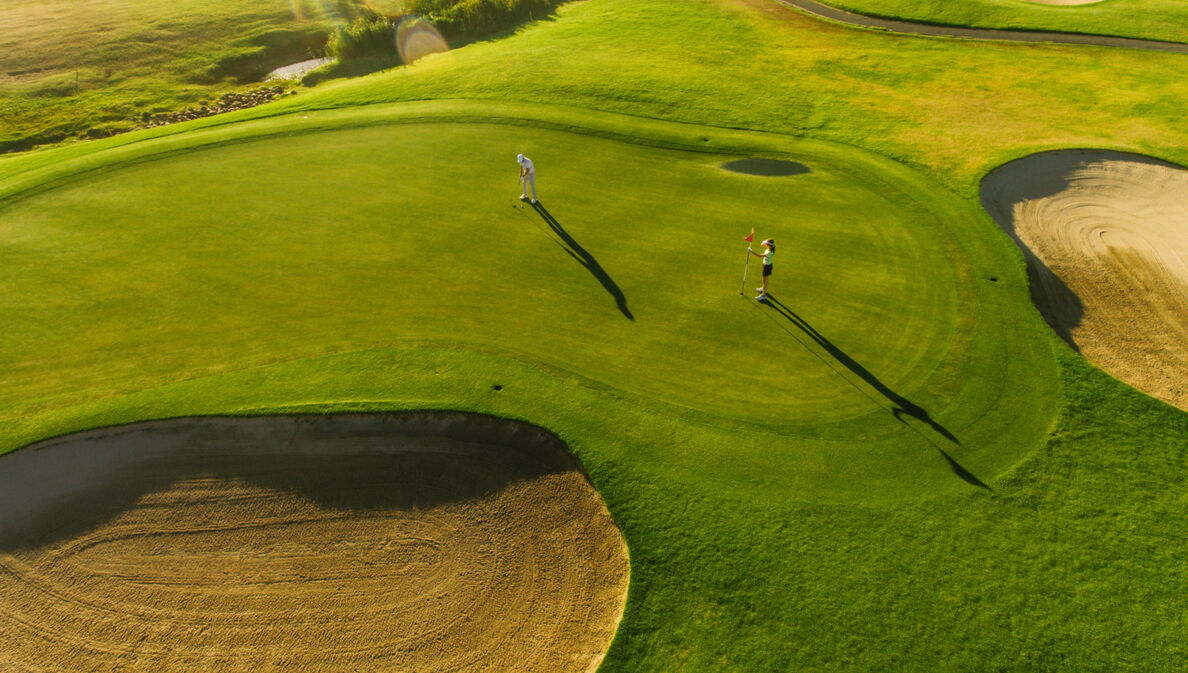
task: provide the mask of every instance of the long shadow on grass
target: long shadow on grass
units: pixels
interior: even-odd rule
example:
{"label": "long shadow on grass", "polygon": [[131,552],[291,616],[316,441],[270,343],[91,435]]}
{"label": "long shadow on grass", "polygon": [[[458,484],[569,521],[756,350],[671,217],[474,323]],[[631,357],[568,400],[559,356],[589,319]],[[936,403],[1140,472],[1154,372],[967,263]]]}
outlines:
{"label": "long shadow on grass", "polygon": [[545,208],[538,200],[533,206],[553,232],[561,239],[565,252],[575,259],[593,275],[613,297],[618,308],[623,315],[630,320],[634,321],[634,317],[628,308],[625,295],[615,282],[592,255],[573,238]]}
{"label": "long shadow on grass", "polygon": [[[903,416],[907,416],[927,424],[934,431],[955,444],[960,445],[958,438],[930,416],[926,410],[908,400],[891,389],[872,373],[830,341],[805,320],[769,293],[766,305],[810,338],[828,354],[889,401],[893,407],[889,410],[897,420],[910,428]],[[989,490],[987,485],[959,464],[941,447],[925,435],[925,439],[931,443],[948,463],[955,474],[972,485]],[[784,327],[795,338],[795,333]]]}

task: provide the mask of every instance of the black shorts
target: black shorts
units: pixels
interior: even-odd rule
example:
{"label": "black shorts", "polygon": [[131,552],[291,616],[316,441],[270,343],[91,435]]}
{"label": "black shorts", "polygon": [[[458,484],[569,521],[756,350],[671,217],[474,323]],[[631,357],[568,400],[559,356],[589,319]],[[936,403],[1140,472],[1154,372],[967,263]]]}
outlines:
{"label": "black shorts", "polygon": [[774,265],[764,265],[762,275],[766,277],[771,275],[773,266]]}

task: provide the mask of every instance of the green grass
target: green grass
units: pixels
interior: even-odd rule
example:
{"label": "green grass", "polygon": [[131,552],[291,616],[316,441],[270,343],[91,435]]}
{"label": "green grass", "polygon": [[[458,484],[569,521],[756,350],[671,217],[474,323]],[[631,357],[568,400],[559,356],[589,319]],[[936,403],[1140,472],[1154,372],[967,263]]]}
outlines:
{"label": "green grass", "polygon": [[[5,322],[14,328],[0,342],[3,368],[18,375],[38,366],[21,346],[31,333],[55,355],[57,375],[5,391],[1,401],[19,415],[87,400],[87,382],[102,381],[103,392],[132,392],[217,368],[228,369],[402,342],[453,343],[534,361],[606,387],[665,404],[706,422],[750,422],[781,438],[793,429],[806,438],[802,451],[821,469],[849,469],[908,494],[949,472],[935,444],[987,478],[1036,445],[1047,426],[1043,413],[1003,434],[1001,426],[1046,399],[1011,402],[994,392],[1018,386],[1043,390],[1042,373],[1051,371],[1046,345],[1003,361],[997,342],[1003,333],[1038,329],[1002,307],[1001,296],[1024,287],[1012,258],[969,233],[970,211],[952,196],[894,164],[843,148],[750,135],[748,148],[791,154],[812,171],[796,178],[760,178],[721,171],[731,139],[708,130],[712,152],[677,151],[540,128],[478,123],[424,124],[411,120],[395,126],[322,132],[229,145],[102,172],[6,207]],[[759,311],[738,296],[746,225],[755,222],[790,261],[777,277],[778,297],[823,337],[822,343],[775,311]],[[517,186],[506,170],[507,158],[522,150],[549,168],[544,201],[565,233],[552,232],[537,213],[514,208]],[[612,119],[646,142],[656,123]],[[604,269],[605,279],[568,255],[579,246]],[[141,329],[176,348],[145,351]],[[372,110],[339,123],[382,122]],[[857,441],[867,457],[855,462],[844,447]],[[113,361],[127,362],[126,378],[108,373]],[[898,405],[911,411],[899,423],[889,410]]]}
{"label": "green grass", "polygon": [[[598,0],[562,5],[555,20],[540,21],[521,28],[514,38],[480,43],[376,76],[322,86],[273,106],[157,133],[168,133],[279,113],[431,99],[530,101],[684,122],[809,136],[864,147],[917,168],[963,196],[976,198],[979,177],[1003,162],[1034,151],[1073,146],[1110,147],[1188,163],[1188,132],[1180,122],[1188,88],[1181,55],[1067,46],[1003,44],[888,35],[827,24],[763,0],[748,0],[770,10],[761,14],[730,0],[653,5],[626,0]],[[30,166],[43,160],[33,157],[0,166]],[[707,36],[693,47],[686,35]]]}
{"label": "green grass", "polygon": [[1048,5],[1020,0],[825,0],[825,4],[868,15],[947,25],[1083,33],[1149,39],[1172,42],[1188,42],[1188,7],[1180,0],[1104,0],[1098,3],[1068,6]]}
{"label": "green grass", "polygon": [[[0,447],[6,450],[71,430],[177,415],[450,408],[524,419],[553,429],[578,453],[625,533],[633,563],[627,612],[603,670],[886,671],[1149,671],[1175,668],[1188,640],[1184,521],[1188,416],[1108,378],[1058,342],[1030,306],[1019,254],[976,205],[977,180],[1007,158],[1053,147],[1112,146],[1184,161],[1182,57],[1111,50],[927,40],[836,28],[760,4],[592,0],[563,6],[555,19],[397,71],[316,89],[308,95],[231,116],[0,160],[0,291]],[[780,242],[772,291],[828,342],[737,296],[742,235],[752,227]],[[598,278],[562,249],[542,221],[513,210],[515,152],[537,160],[543,204],[624,293],[630,321]],[[717,164],[738,155],[792,158],[813,172],[772,180],[722,173]],[[909,415],[892,415],[895,405],[922,407],[935,425]]]}

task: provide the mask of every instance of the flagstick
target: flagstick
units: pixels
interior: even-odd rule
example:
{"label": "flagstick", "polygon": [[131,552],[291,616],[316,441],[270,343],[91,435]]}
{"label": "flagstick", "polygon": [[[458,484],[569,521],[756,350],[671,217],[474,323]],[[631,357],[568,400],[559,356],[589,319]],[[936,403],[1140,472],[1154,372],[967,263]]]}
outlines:
{"label": "flagstick", "polygon": [[746,280],[748,267],[749,267],[750,249],[748,248],[746,260],[744,267],[744,272],[742,284],[742,288],[740,291],[740,295],[745,295]]}

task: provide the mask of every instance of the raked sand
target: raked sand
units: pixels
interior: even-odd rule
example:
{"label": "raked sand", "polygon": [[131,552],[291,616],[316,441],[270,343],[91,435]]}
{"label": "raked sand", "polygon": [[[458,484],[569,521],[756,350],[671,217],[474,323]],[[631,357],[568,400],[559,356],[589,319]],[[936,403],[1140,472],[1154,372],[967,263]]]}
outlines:
{"label": "raked sand", "polygon": [[601,499],[560,440],[539,428],[472,415],[430,414],[180,419],[88,432],[42,443],[0,459],[0,671],[591,671],[600,663],[622,613],[629,576],[625,544]]}
{"label": "raked sand", "polygon": [[1099,150],[1068,150],[1039,153],[1007,164],[990,173],[983,181],[981,192],[983,206],[1024,249],[1029,265],[1034,301],[1052,327],[1094,363],[1121,380],[1181,408],[1188,409],[1188,170],[1143,156]]}

